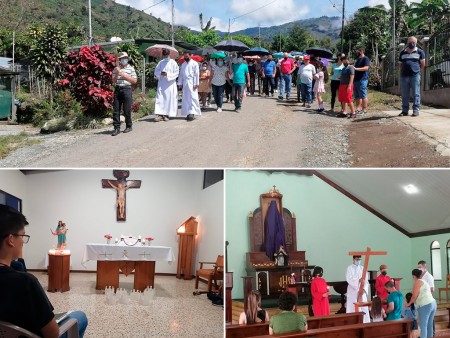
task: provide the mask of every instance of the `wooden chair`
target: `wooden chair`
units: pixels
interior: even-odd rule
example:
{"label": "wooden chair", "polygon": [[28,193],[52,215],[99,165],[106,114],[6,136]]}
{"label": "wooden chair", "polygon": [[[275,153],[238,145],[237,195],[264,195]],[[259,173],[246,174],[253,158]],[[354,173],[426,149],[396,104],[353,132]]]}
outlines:
{"label": "wooden chair", "polygon": [[450,274],[447,274],[446,283],[446,287],[444,288],[440,288],[438,289],[439,293],[439,301],[441,301],[441,292],[444,291],[446,292],[446,297],[447,303],[449,299],[450,283]]}
{"label": "wooden chair", "polygon": [[[10,323],[6,322],[0,321],[0,338],[17,338],[21,337],[32,338],[38,338],[41,337],[27,330]],[[77,320],[73,318],[69,318],[71,319],[65,320],[59,329],[59,335],[61,336],[62,334],[67,332],[67,338],[79,338],[78,324]]]}
{"label": "wooden chair", "polygon": [[[200,269],[196,271],[196,280],[195,287],[196,291],[193,293],[198,295],[199,294],[213,291],[212,290],[213,281],[216,290],[218,289],[218,285],[217,280],[223,280],[224,268],[224,256],[220,254],[217,258],[216,262],[200,262]],[[198,291],[199,279],[207,283],[207,291]],[[203,265],[213,265],[213,268],[207,269],[203,268]]]}

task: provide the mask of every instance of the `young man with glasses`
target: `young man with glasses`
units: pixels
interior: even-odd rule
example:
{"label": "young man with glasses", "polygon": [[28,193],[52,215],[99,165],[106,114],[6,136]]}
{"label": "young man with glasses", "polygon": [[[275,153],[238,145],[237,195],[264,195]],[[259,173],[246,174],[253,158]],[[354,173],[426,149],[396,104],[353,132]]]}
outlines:
{"label": "young man with glasses", "polygon": [[[11,262],[21,256],[23,244],[29,242],[30,236],[25,233],[25,227],[28,223],[24,215],[15,209],[4,205],[0,205],[0,297],[2,304],[0,308],[0,321],[4,321],[28,330],[40,336],[47,338],[59,337],[59,328],[54,318],[53,307],[36,277],[30,273],[16,271],[10,267]],[[83,337],[85,331],[87,326],[87,319],[85,314],[80,311],[76,311],[69,314],[68,318],[74,318],[78,321],[79,331],[79,336]]]}

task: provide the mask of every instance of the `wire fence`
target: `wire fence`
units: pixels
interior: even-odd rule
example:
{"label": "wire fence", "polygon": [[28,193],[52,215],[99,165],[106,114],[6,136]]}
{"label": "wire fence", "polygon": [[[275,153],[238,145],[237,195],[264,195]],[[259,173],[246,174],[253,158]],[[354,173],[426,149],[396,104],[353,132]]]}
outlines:
{"label": "wire fence", "polygon": [[429,41],[428,50],[428,64],[425,68],[425,90],[432,90],[450,87],[450,27],[449,27],[431,36]]}

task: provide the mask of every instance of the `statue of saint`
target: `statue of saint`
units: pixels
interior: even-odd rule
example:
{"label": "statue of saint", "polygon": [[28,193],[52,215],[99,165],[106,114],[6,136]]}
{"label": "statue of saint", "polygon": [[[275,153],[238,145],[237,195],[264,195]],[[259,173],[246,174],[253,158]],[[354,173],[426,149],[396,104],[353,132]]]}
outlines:
{"label": "statue of saint", "polygon": [[114,185],[108,180],[109,185],[114,189],[117,191],[117,197],[116,206],[119,210],[119,214],[120,218],[124,218],[125,208],[125,193],[129,188],[126,183],[119,181],[117,185],[117,187]]}
{"label": "statue of saint", "polygon": [[66,234],[68,229],[67,228],[65,223],[64,223],[60,220],[58,223],[56,230],[53,232],[52,230],[52,234],[58,236],[58,240],[57,249],[64,250],[66,246]]}

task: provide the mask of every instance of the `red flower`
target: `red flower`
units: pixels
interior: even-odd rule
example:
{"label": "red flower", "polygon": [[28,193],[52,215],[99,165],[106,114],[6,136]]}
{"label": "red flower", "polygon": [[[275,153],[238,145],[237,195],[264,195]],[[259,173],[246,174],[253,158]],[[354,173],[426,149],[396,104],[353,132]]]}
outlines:
{"label": "red flower", "polygon": [[104,236],[104,238],[109,239],[113,238],[112,237],[112,236],[108,234]]}
{"label": "red flower", "polygon": [[149,237],[144,239],[147,241],[151,241],[155,239],[153,238]]}

